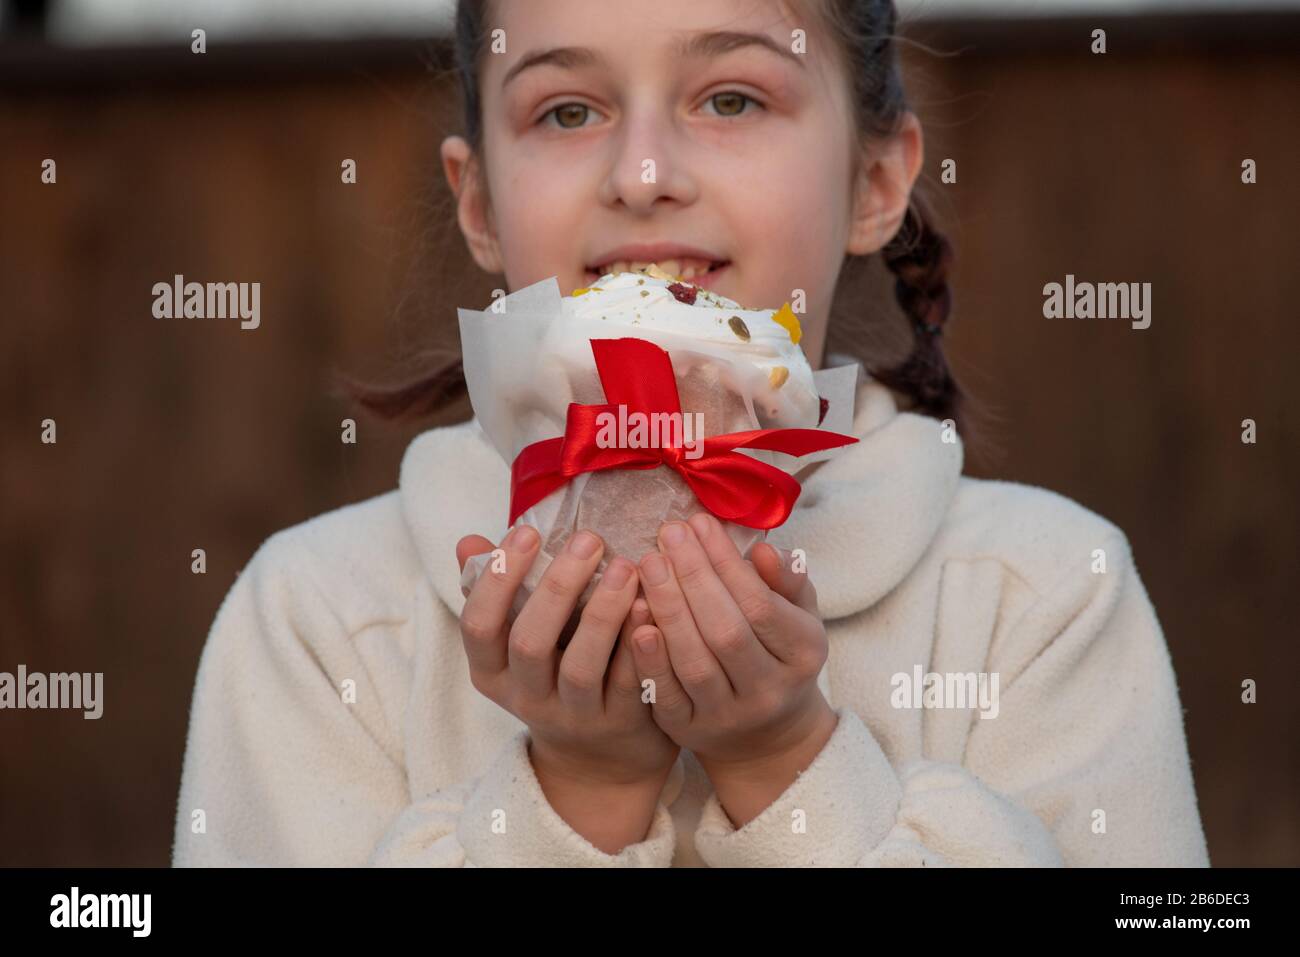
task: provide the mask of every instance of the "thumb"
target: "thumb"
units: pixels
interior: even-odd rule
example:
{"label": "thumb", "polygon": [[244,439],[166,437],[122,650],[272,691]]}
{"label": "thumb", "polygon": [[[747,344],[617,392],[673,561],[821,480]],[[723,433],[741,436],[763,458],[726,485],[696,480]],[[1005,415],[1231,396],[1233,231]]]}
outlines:
{"label": "thumb", "polygon": [[462,537],[456,544],[456,556],[462,572],[466,563],[471,556],[493,551],[495,547],[491,541],[480,535],[473,534]]}
{"label": "thumb", "polygon": [[769,587],[791,603],[820,618],[815,587],[805,569],[798,571],[794,570],[791,554],[765,541],[755,545],[751,552],[751,560],[760,576]]}

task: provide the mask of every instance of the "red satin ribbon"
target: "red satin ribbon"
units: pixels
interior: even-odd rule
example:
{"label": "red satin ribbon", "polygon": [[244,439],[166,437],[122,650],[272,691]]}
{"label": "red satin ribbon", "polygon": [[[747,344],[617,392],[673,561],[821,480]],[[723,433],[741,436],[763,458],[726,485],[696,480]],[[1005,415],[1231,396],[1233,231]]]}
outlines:
{"label": "red satin ribbon", "polygon": [[797,456],[858,442],[857,438],[819,429],[762,429],[705,437],[702,456],[687,459],[684,447],[602,448],[597,444],[598,416],[607,412],[617,419],[619,405],[626,406],[627,413],[680,413],[680,400],[669,353],[653,343],[639,338],[590,339],[607,405],[568,404],[565,435],[527,445],[512,463],[511,500],[508,526],[514,524],[519,515],[582,472],[619,468],[650,469],[665,465],[677,470],[703,505],[720,519],[756,529],[770,529],[785,523],[802,489],[788,472],[731,450],[739,448],[767,449]]}

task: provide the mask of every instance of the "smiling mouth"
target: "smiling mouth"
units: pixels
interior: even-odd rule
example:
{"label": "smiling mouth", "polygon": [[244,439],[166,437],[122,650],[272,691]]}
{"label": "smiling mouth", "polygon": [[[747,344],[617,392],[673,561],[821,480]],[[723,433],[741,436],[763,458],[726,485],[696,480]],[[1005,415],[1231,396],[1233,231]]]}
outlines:
{"label": "smiling mouth", "polygon": [[678,258],[659,261],[654,263],[639,261],[618,260],[586,267],[588,282],[609,273],[634,272],[645,272],[652,264],[664,272],[677,277],[684,281],[698,283],[707,276],[712,276],[730,264],[728,260],[713,261],[696,258]]}

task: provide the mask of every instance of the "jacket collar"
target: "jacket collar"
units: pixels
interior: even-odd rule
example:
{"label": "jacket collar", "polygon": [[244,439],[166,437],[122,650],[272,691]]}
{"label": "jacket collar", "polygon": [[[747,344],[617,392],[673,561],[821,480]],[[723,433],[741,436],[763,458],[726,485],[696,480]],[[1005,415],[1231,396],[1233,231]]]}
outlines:
{"label": "jacket collar", "polygon": [[[839,618],[869,608],[901,582],[934,538],[957,488],[964,458],[960,437],[945,443],[940,421],[899,409],[897,394],[861,371],[857,387],[852,434],[861,439],[821,465],[805,480],[802,494],[786,524],[770,533],[768,540],[782,549],[804,549],[824,620]],[[426,573],[438,597],[458,616],[464,604],[454,546],[462,536],[476,533],[498,542],[506,529],[510,472],[482,431],[475,417],[463,423],[429,430],[413,439],[402,460],[399,484],[402,509]],[[834,353],[826,358],[828,367],[856,361]]]}

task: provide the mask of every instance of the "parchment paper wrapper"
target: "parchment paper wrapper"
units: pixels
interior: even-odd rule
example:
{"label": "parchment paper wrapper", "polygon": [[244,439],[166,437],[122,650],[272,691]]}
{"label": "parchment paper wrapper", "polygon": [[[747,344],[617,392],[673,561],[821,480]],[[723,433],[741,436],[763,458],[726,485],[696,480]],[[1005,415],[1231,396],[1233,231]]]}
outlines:
{"label": "parchment paper wrapper", "polygon": [[[485,311],[458,309],[464,367],[471,404],[485,435],[508,466],[526,445],[564,434],[569,403],[597,404],[606,402],[588,340],[629,337],[649,340],[669,352],[677,381],[683,415],[703,414],[703,430],[689,439],[760,428],[817,428],[818,406],[774,408],[770,401],[753,402],[766,384],[766,374],[754,366],[751,352],[642,325],[635,327],[563,315],[562,296],[555,276],[503,297]],[[521,514],[516,522],[534,526],[542,536],[542,547],[515,597],[513,613],[519,613],[551,562],[577,530],[588,529],[602,537],[605,547],[598,569],[579,600],[561,643],[566,644],[586,603],[609,561],[619,554],[636,564],[647,553],[656,549],[661,523],[688,518],[704,508],[676,470],[663,467],[652,469],[613,469],[581,474]],[[822,429],[848,434],[851,430],[859,365],[853,364],[814,372],[814,385],[829,405]],[[842,451],[838,447],[799,457],[763,450],[737,450],[792,474]],[[744,556],[767,532],[723,521],[722,525]],[[487,553],[469,558],[460,578],[465,596],[493,556]]]}

